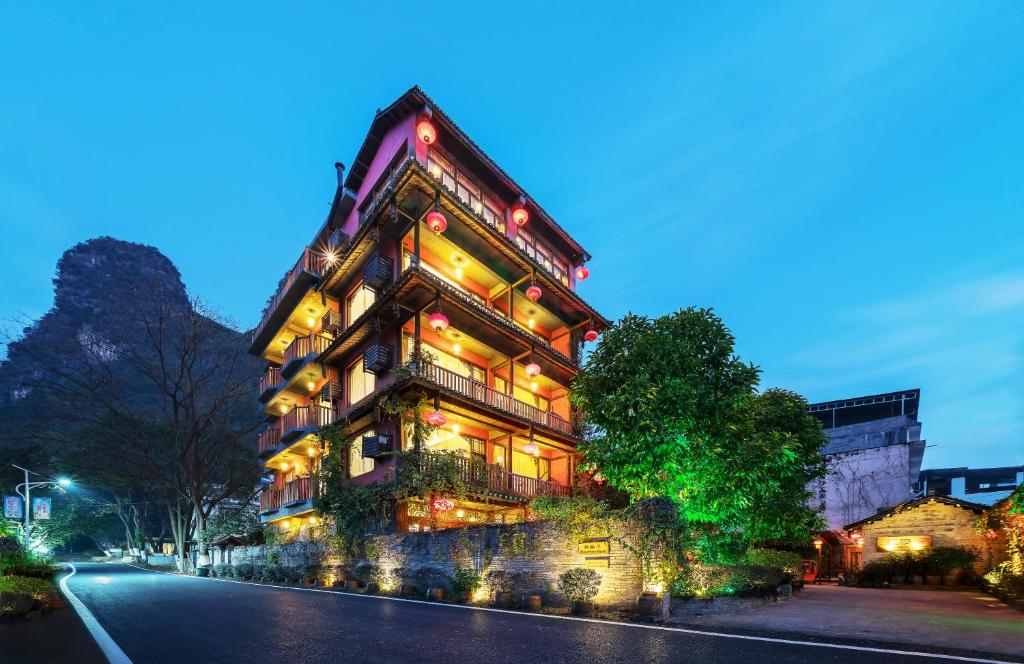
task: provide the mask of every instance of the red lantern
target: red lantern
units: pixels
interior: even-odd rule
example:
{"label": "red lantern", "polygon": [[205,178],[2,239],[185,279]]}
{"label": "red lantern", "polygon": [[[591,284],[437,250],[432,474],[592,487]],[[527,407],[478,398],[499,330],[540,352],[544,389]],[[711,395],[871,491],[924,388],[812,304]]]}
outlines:
{"label": "red lantern", "polygon": [[586,280],[589,276],[590,272],[588,268],[581,265],[575,270],[576,280],[581,281]]}
{"label": "red lantern", "polygon": [[531,440],[523,447],[523,452],[534,457],[538,457],[540,453],[539,447]]}
{"label": "red lantern", "polygon": [[584,338],[586,342],[592,342],[597,340],[598,336],[598,332],[592,328],[585,331]]}
{"label": "red lantern", "polygon": [[527,298],[532,301],[535,302],[539,300],[542,294],[542,290],[535,284],[531,284],[531,286],[527,288],[525,293]]}
{"label": "red lantern", "polygon": [[426,421],[432,426],[438,427],[443,425],[446,423],[447,419],[445,415],[439,411],[435,410],[427,414]]}
{"label": "red lantern", "polygon": [[522,203],[517,203],[512,209],[512,218],[515,224],[520,227],[526,224],[529,219],[529,212]]}
{"label": "red lantern", "polygon": [[433,144],[436,140],[436,130],[430,121],[431,117],[428,113],[422,113],[419,118],[416,127],[416,132],[417,136],[424,144],[429,145]]}
{"label": "red lantern", "polygon": [[445,216],[439,211],[435,209],[426,215],[426,224],[432,231],[439,234],[444,232],[447,227],[447,222]]}
{"label": "red lantern", "polygon": [[532,361],[525,366],[525,373],[531,378],[533,378],[540,374],[541,370],[540,366]]}
{"label": "red lantern", "polygon": [[814,548],[815,547],[820,553],[820,550],[824,544],[824,540],[819,537],[813,541]]}
{"label": "red lantern", "polygon": [[429,315],[428,321],[430,326],[436,333],[441,334],[449,325],[449,320],[447,316],[440,311],[437,311]]}

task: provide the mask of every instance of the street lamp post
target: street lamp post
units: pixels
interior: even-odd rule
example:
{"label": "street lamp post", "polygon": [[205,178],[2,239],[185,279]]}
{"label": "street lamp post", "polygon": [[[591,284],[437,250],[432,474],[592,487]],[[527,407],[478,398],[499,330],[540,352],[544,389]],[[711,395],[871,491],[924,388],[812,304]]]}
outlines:
{"label": "street lamp post", "polygon": [[[15,491],[24,499],[24,545],[26,553],[30,552],[30,529],[31,489],[37,487],[50,486],[56,488],[60,488],[70,485],[71,481],[65,478],[60,478],[53,480],[31,482],[29,478],[29,474],[40,475],[23,467],[12,464],[13,467],[23,471],[25,480],[23,483],[17,485]],[[24,486],[24,491],[20,490]]]}

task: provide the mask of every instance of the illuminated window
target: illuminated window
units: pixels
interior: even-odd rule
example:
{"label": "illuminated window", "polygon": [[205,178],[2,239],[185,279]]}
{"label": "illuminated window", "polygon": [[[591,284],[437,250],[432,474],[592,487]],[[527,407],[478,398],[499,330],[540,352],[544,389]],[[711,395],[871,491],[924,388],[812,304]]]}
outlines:
{"label": "illuminated window", "polygon": [[363,364],[361,360],[355,363],[348,371],[347,381],[348,393],[348,405],[353,405],[372,393],[375,388],[375,378],[374,374],[363,371]]}
{"label": "illuminated window", "polygon": [[375,292],[361,283],[348,297],[346,301],[346,306],[347,318],[346,325],[350,325],[364,313],[375,301]]}
{"label": "illuminated window", "polygon": [[557,256],[555,252],[536,239],[532,234],[527,231],[520,229],[515,238],[515,244],[544,269],[564,285],[569,286],[568,269],[567,264]]}
{"label": "illuminated window", "polygon": [[[362,441],[361,436],[357,436],[355,440],[349,449],[349,473],[350,477],[356,477],[368,473],[374,469],[374,459],[362,456]],[[367,432],[368,436],[374,432]]]}
{"label": "illuminated window", "polygon": [[456,170],[452,164],[434,150],[431,150],[427,160],[427,169],[429,174],[440,182],[461,201],[490,225],[502,233],[506,230],[501,206],[482,192],[480,188],[472,180]]}

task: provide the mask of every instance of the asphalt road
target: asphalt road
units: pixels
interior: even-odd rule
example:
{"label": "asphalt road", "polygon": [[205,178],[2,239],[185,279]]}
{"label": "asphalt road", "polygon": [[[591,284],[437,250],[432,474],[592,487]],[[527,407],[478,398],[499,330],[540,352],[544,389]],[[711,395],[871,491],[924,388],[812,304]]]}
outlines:
{"label": "asphalt road", "polygon": [[756,640],[737,639],[615,623],[568,620],[527,614],[486,611],[425,603],[180,577],[111,564],[76,564],[78,571],[67,584],[135,664],[231,663],[258,664],[330,662],[470,663],[615,662],[723,662],[848,663],[853,662],[935,664],[952,660]]}

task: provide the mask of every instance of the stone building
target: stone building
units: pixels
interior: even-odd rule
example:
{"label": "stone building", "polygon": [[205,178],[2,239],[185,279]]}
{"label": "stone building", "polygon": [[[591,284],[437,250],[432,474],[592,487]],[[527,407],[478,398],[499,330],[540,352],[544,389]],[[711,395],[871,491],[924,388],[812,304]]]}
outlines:
{"label": "stone building", "polygon": [[887,553],[902,551],[919,551],[937,547],[962,547],[975,550],[979,557],[974,564],[974,573],[981,574],[998,561],[999,553],[989,538],[975,528],[976,519],[987,511],[987,506],[943,496],[928,496],[904,502],[880,513],[847,525],[845,529],[857,544],[851,552],[851,565],[857,567],[881,558]]}

